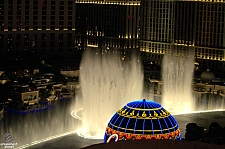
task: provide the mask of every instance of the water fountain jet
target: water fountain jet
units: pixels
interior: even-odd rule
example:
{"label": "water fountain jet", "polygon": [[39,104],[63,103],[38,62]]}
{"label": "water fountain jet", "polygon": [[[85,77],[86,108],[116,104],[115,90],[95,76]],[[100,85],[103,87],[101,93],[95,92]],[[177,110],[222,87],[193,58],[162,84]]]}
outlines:
{"label": "water fountain jet", "polygon": [[[82,59],[80,66],[80,77],[81,89],[80,96],[77,96],[77,107],[83,107],[82,117],[83,117],[82,121],[83,125],[81,131],[83,136],[89,136],[89,138],[102,138],[105,131],[105,127],[109,120],[116,110],[126,103],[133,99],[141,99],[143,94],[142,95],[143,87],[143,74],[142,69],[141,62],[136,52],[135,53],[132,49],[130,54],[126,54],[126,58],[123,54],[123,52],[113,48],[114,53],[107,49],[103,49],[89,48],[84,51]],[[104,51],[107,51],[107,53],[100,54]],[[89,133],[92,132],[92,134]]]}
{"label": "water fountain jet", "polygon": [[164,55],[163,60],[163,67],[162,71],[163,81],[163,90],[162,105],[173,113],[180,113],[180,112],[184,113],[190,112],[194,110],[194,100],[192,92],[193,92],[192,85],[194,66],[194,57],[193,50],[189,47],[188,55],[184,56],[179,56],[171,54],[172,55]]}

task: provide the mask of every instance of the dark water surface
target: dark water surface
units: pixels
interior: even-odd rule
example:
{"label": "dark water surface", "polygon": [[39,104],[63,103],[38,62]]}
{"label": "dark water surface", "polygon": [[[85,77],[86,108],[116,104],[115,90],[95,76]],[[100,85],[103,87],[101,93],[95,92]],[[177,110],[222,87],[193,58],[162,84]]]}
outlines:
{"label": "dark water surface", "polygon": [[[71,131],[75,130],[76,124],[80,123],[79,121],[73,118],[70,114],[71,110],[70,105],[71,104],[73,99],[69,99],[71,100],[62,100],[56,101],[52,103],[52,108],[51,108],[41,111],[33,113],[31,112],[27,114],[20,114],[9,112],[5,112],[4,117],[0,122],[0,137],[2,137],[7,133],[11,134],[12,135],[14,139],[12,142],[16,142],[18,147],[25,144],[38,140],[70,131]],[[1,141],[0,141],[1,144],[3,142]]]}
{"label": "dark water surface", "polygon": [[[18,144],[15,148],[29,143],[56,135],[71,131],[75,131],[78,127],[81,122],[73,118],[70,114],[73,109],[71,107],[73,104],[74,99],[69,99],[71,100],[67,100],[57,101],[52,103],[52,108],[34,113],[22,114],[13,113],[5,112],[4,118],[0,122],[0,138],[1,138],[7,133],[11,134],[15,140],[11,141]],[[189,123],[197,123],[198,126],[202,126],[208,128],[212,122],[217,122],[223,127],[225,127],[225,111],[220,111],[216,112],[209,112],[189,114],[179,115],[174,116],[177,121],[181,131],[183,138],[185,134],[186,125]],[[104,140],[95,140],[85,139],[80,137],[75,134],[72,134],[65,136],[45,142],[29,147],[30,148],[71,148],[78,149],[93,144],[100,143]],[[5,142],[1,139],[0,139],[0,143]],[[4,148],[4,146],[0,146],[0,148]]]}

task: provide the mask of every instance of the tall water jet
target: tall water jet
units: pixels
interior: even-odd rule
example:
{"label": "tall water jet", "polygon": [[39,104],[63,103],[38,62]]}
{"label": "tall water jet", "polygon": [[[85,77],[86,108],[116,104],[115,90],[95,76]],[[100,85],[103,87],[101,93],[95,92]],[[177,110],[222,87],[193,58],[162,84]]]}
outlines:
{"label": "tall water jet", "polygon": [[194,110],[194,103],[192,89],[192,85],[194,66],[194,57],[193,50],[189,48],[188,54],[185,56],[168,55],[164,55],[163,60],[162,77],[163,75],[162,81],[163,79],[163,90],[162,105],[166,108],[173,113],[180,113],[189,112]]}
{"label": "tall water jet", "polygon": [[81,102],[81,104],[77,106],[83,107],[82,121],[83,125],[82,131],[83,135],[89,136],[93,136],[96,138],[103,138],[106,126],[111,117],[117,109],[118,110],[123,105],[131,100],[136,99],[142,99],[143,83],[143,75],[141,63],[140,59],[136,56],[134,51],[130,50],[132,54],[123,55],[123,52],[115,49],[110,50],[104,49],[104,50],[89,48],[83,52],[83,55],[80,66],[80,73],[81,93],[76,100]]}

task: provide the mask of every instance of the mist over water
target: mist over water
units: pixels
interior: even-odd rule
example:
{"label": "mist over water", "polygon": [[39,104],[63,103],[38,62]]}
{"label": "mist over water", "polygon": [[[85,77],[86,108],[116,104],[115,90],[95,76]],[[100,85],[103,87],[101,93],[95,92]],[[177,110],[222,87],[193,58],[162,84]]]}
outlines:
{"label": "mist over water", "polygon": [[82,60],[80,66],[80,75],[81,91],[76,97],[76,108],[83,108],[82,120],[83,126],[83,134],[88,135],[96,136],[99,138],[103,138],[106,127],[110,119],[115,112],[128,102],[132,101],[136,99],[143,99],[143,72],[142,68],[141,61],[137,55],[137,53],[132,50],[129,51],[133,53],[125,54],[125,58],[126,59],[122,60],[124,53],[120,51],[115,49],[109,50],[103,50],[99,49],[89,48],[83,52]]}
{"label": "mist over water", "polygon": [[162,104],[166,109],[172,113],[178,113],[189,112],[193,111],[195,106],[194,105],[195,101],[194,101],[192,85],[194,66],[194,55],[189,51],[190,52],[188,56],[180,56],[168,55],[164,55],[163,60],[162,74],[163,78],[162,80],[163,82],[163,89]]}

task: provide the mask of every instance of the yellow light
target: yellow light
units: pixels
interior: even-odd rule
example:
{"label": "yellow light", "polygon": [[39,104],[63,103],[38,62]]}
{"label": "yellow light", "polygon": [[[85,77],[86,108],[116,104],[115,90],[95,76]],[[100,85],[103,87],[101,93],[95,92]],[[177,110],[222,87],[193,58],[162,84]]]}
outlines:
{"label": "yellow light", "polygon": [[88,44],[87,46],[90,47],[96,47],[97,48],[99,46],[95,45]]}

